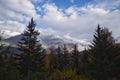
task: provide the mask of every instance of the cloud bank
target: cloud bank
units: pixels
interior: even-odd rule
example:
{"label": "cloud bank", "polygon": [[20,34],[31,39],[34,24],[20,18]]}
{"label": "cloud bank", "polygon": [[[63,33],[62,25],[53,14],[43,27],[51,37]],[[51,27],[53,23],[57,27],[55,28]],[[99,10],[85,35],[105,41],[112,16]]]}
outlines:
{"label": "cloud bank", "polygon": [[[37,29],[41,29],[41,31],[51,34],[54,34],[52,33],[53,31],[55,35],[56,34],[63,36],[63,35],[68,34],[72,37],[76,37],[78,39],[84,39],[91,40],[95,30],[98,24],[99,24],[103,27],[108,27],[112,32],[113,30],[113,35],[116,37],[120,36],[120,22],[119,24],[120,18],[120,1],[118,0],[115,1],[111,0],[95,0],[92,2],[87,3],[82,6],[72,5],[72,4],[66,8],[59,7],[53,2],[49,0],[49,1],[44,2],[44,0],[4,0],[0,0],[0,29],[6,32],[6,34],[9,34],[9,36],[13,36],[22,33],[31,17],[35,17],[34,18],[37,24]],[[71,3],[73,3],[77,0],[70,0]]]}

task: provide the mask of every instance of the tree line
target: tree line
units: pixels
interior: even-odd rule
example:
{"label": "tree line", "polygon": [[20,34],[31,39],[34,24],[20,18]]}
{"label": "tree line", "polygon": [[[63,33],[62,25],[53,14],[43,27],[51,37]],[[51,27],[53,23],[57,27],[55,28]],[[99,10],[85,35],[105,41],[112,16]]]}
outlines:
{"label": "tree line", "polygon": [[[88,49],[84,49],[86,50],[80,52],[78,49],[76,43],[74,46],[73,50],[71,51],[70,52],[65,43],[63,47],[59,47],[55,50],[51,50],[50,54],[47,54],[45,49],[43,48],[41,43],[40,42],[37,37],[40,35],[39,31],[34,27],[36,27],[36,23],[35,22],[33,19],[33,17],[24,31],[22,35],[22,38],[18,41],[17,48],[21,53],[20,54],[16,54],[13,56],[11,56],[11,54],[9,50],[9,47],[5,47],[4,44],[0,44],[0,80],[119,80],[120,78],[120,48],[116,43],[114,37],[112,36],[112,32],[110,32],[108,28],[103,28],[98,25],[96,30],[93,36],[93,41],[92,39],[91,45],[87,45],[90,47]],[[0,41],[2,39],[1,35],[0,37]]]}

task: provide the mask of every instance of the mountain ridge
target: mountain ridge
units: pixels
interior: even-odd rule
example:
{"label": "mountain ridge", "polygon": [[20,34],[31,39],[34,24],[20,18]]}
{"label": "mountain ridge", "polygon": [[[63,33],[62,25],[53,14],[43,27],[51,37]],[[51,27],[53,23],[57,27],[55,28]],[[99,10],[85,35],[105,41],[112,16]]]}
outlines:
{"label": "mountain ridge", "polygon": [[[79,40],[75,38],[73,38],[69,36],[63,36],[63,37],[56,35],[41,35],[37,37],[39,38],[37,39],[39,39],[41,44],[42,44],[43,47],[48,48],[55,48],[59,46],[63,46],[61,45],[65,44],[70,47],[74,47],[75,44],[77,44],[80,51],[84,50],[84,48],[88,46],[90,43],[86,41],[82,40]],[[8,45],[10,45],[16,47],[18,43],[18,42],[22,37],[22,35],[18,35],[2,40],[2,42]]]}

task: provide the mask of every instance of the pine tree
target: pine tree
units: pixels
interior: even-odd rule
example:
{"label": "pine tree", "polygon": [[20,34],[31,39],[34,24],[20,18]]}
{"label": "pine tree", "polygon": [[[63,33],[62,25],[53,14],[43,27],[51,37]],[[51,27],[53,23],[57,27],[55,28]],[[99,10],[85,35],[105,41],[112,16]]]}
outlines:
{"label": "pine tree", "polygon": [[[4,68],[4,64],[3,51],[3,45],[4,44],[0,43],[0,79],[5,79],[3,77],[4,73],[2,73],[6,70]],[[2,37],[0,33],[0,42],[2,39]]]}
{"label": "pine tree", "polygon": [[[0,43],[0,53],[1,57],[3,57],[1,56],[5,54],[3,54],[5,49],[4,47],[4,44],[1,42]],[[3,32],[0,31],[0,41],[2,40],[3,36],[2,37],[3,33]],[[1,59],[2,59],[2,58],[1,58]]]}
{"label": "pine tree", "polygon": [[[4,65],[3,64],[2,51],[3,53],[3,45],[4,44],[0,43],[0,66]],[[2,39],[2,37],[0,33],[0,42]]]}
{"label": "pine tree", "polygon": [[23,34],[22,33],[22,37],[20,41],[18,42],[19,44],[18,43],[19,48],[18,48],[21,52],[21,59],[20,68],[23,73],[27,74],[29,70],[30,71],[40,71],[42,70],[44,65],[45,51],[41,46],[41,44],[40,44],[38,39],[36,38],[38,37],[40,33],[39,34],[38,30],[35,30],[35,27],[36,25],[33,19],[34,18],[32,18]]}
{"label": "pine tree", "polygon": [[84,75],[88,75],[88,67],[89,69],[88,64],[89,63],[88,56],[88,50],[84,49],[86,50],[82,51],[82,53],[80,57],[81,59],[81,66],[82,72]]}
{"label": "pine tree", "polygon": [[75,44],[74,49],[72,53],[73,66],[75,69],[78,75],[79,73],[80,75],[80,56],[79,52],[77,48],[77,44],[76,46]]}
{"label": "pine tree", "polygon": [[[18,78],[19,74],[18,76],[19,73],[17,73],[17,69],[12,65],[11,61],[11,57],[9,56],[8,55],[9,51],[9,47],[5,47],[4,45],[6,44],[0,43],[0,80],[14,80],[18,79],[19,80],[19,76]],[[2,39],[2,33],[0,33],[0,42]]]}
{"label": "pine tree", "polygon": [[98,24],[97,30],[96,30],[92,44],[90,47],[90,49],[88,53],[89,57],[89,69],[91,76],[95,78],[97,80],[109,80],[113,78],[111,77],[115,77],[119,75],[118,71],[120,71],[120,68],[118,68],[118,64],[120,59],[120,57],[118,57],[118,55],[120,56],[119,50],[115,47],[115,41],[113,37],[112,38],[112,33],[110,32],[109,31],[107,28],[101,28]]}
{"label": "pine tree", "polygon": [[63,59],[63,54],[61,48],[62,47],[58,47],[57,52],[57,58],[58,68],[61,72],[62,71],[64,70]]}
{"label": "pine tree", "polygon": [[57,59],[57,55],[53,52],[55,51],[51,51],[50,56],[49,54],[49,59],[50,63],[49,64],[50,72],[53,72],[56,68],[57,70],[57,64],[58,66]]}
{"label": "pine tree", "polygon": [[70,68],[70,57],[68,56],[70,56],[66,46],[64,43],[63,52],[63,64],[64,68]]}
{"label": "pine tree", "polygon": [[[7,55],[9,51],[9,47],[7,47],[3,46],[6,44],[0,43],[0,66],[3,66],[8,57]],[[0,41],[2,40],[2,36],[3,32],[2,34],[0,30]]]}

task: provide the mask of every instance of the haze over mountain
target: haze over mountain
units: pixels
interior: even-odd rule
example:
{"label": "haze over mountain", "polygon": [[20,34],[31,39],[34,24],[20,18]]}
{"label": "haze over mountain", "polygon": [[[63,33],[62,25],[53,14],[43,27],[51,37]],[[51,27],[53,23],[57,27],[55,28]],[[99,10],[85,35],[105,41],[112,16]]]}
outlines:
{"label": "haze over mountain", "polygon": [[[75,44],[77,44],[80,51],[84,50],[90,43],[88,41],[76,39],[77,38],[73,38],[68,35],[62,36],[64,37],[60,36],[51,34],[49,35],[43,35],[43,34],[39,36],[38,39],[39,39],[41,43],[44,48],[57,48],[59,46],[63,46],[65,43],[69,48],[73,48]],[[19,35],[15,36],[2,40],[3,43],[7,45],[11,45],[12,47],[16,47],[18,43],[19,40],[21,39],[22,35]]]}

